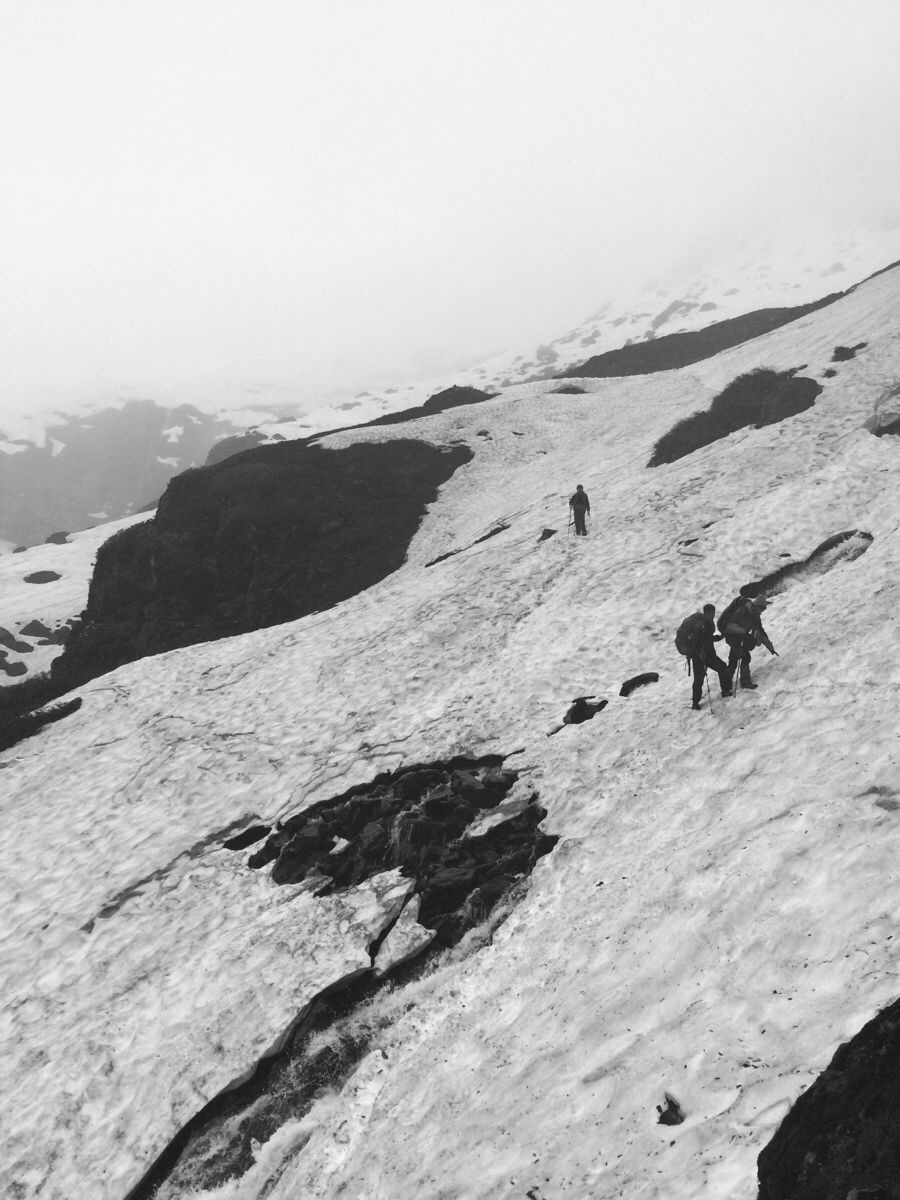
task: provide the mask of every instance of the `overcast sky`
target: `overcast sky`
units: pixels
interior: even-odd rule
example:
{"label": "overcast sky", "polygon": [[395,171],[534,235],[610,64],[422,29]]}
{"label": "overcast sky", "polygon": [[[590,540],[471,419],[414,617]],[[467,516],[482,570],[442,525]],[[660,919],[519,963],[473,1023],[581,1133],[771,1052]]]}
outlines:
{"label": "overcast sky", "polygon": [[777,220],[886,221],[900,215],[900,4],[895,0],[253,0],[0,0],[0,402],[64,404],[76,392],[191,387],[201,380],[352,386],[438,373],[501,350],[551,338],[588,316],[611,295],[669,269],[680,258]]}

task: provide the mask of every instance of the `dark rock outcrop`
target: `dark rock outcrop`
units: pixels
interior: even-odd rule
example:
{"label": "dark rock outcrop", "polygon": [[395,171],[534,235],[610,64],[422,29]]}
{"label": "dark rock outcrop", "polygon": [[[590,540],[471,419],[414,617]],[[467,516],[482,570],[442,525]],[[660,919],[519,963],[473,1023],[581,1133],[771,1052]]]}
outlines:
{"label": "dark rock outcrop", "polygon": [[846,1200],[850,1196],[900,1200],[900,1070],[900,1001],[893,1002],[838,1049],[827,1068],[795,1104],[758,1160],[759,1200]]}
{"label": "dark rock outcrop", "polygon": [[695,412],[675,425],[657,441],[647,465],[653,467],[673,462],[738,430],[749,427],[757,428],[778,422],[812,407],[823,388],[817,381],[806,377],[795,377],[795,371],[778,372],[761,368],[735,378],[713,399],[708,410]]}
{"label": "dark rock outcrop", "polygon": [[112,536],[98,553],[84,618],[51,670],[54,686],[62,691],[142,656],[284,622],[327,608],[364,590],[402,565],[407,547],[436,491],[473,452],[463,445],[440,449],[416,440],[397,440],[331,450],[292,441],[262,446],[212,467],[189,470],[171,481],[153,519]]}
{"label": "dark rock outcrop", "polygon": [[636,689],[659,681],[659,674],[656,672],[645,672],[629,679],[622,683],[619,695],[622,697],[627,697]]}
{"label": "dark rock outcrop", "polygon": [[438,941],[449,945],[472,923],[470,908],[487,913],[516,876],[530,872],[537,858],[548,852],[556,840],[537,829],[545,811],[532,803],[479,836],[466,836],[466,830],[480,813],[498,806],[517,778],[515,771],[501,769],[493,759],[474,761],[460,759],[423,767],[411,767],[377,777],[372,783],[312,807],[288,819],[247,862],[256,870],[272,863],[272,880],[279,884],[295,884],[309,878],[322,880],[316,894],[325,894],[357,885],[376,874],[397,867],[414,879],[421,902],[419,922],[438,933]]}
{"label": "dark rock outcrop", "polygon": [[710,357],[724,350],[760,336],[835,302],[848,293],[834,293],[810,304],[796,307],[763,309],[711,324],[702,330],[665,335],[593,356],[584,363],[559,374],[557,378],[599,377],[603,378],[646,374],[683,367]]}
{"label": "dark rock outcrop", "polygon": [[[166,1147],[125,1200],[151,1200],[166,1179],[173,1194],[217,1187],[242,1175],[255,1163],[257,1146],[266,1142],[284,1122],[300,1120],[325,1090],[336,1095],[377,1034],[400,1010],[403,985],[419,977],[434,957],[479,925],[487,938],[503,914],[489,915],[504,894],[511,905],[518,894],[514,886],[558,840],[538,829],[545,814],[532,796],[480,836],[465,837],[465,828],[473,818],[495,807],[508,793],[517,773],[502,768],[502,756],[415,765],[384,775],[291,817],[247,863],[259,867],[274,861],[273,878],[286,884],[305,878],[321,881],[320,894],[395,866],[416,879],[417,924],[437,931],[437,937],[423,939],[414,951],[379,970],[376,961],[389,929],[369,947],[373,968],[325,989],[309,1002],[276,1053],[262,1060],[246,1079],[210,1100]],[[383,1010],[378,1005],[382,994],[390,998]]]}

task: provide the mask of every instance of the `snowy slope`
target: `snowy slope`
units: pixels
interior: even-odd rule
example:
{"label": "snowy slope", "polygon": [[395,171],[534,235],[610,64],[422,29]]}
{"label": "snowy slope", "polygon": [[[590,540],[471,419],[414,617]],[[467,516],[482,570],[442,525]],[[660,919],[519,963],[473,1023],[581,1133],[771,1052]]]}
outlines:
{"label": "snowy slope", "polygon": [[[246,853],[221,850],[224,833],[260,818],[268,823],[399,765],[462,753],[506,752],[550,812],[544,826],[562,837],[490,944],[451,958],[418,983],[343,1089],[276,1134],[247,1176],[203,1195],[226,1197],[571,1197],[748,1198],[755,1195],[755,1157],[790,1103],[845,1039],[900,989],[894,933],[900,913],[898,813],[875,801],[900,794],[897,742],[900,444],[864,430],[876,396],[900,375],[900,271],[891,271],[803,321],[682,371],[642,378],[585,381],[586,396],[549,395],[550,383],[525,384],[476,409],[459,408],[413,425],[336,434],[329,445],[401,435],[470,442],[478,453],[441,491],[399,572],[333,610],[294,623],[134,663],[81,689],[82,709],[2,756],[3,1063],[16,1083],[0,1089],[7,1148],[0,1169],[6,1192],[23,1198],[122,1197],[190,1114],[275,1044],[316,989],[363,966],[365,944],[402,901],[403,884],[392,876],[324,901],[245,869]],[[832,533],[856,528],[875,538],[864,555],[788,581],[765,615],[779,658],[754,655],[758,688],[697,714],[671,640],[680,617],[707,598],[721,606],[744,584],[809,553]],[[746,369],[800,367],[825,383],[814,408],[778,425],[739,432],[667,467],[645,469],[654,440]],[[595,505],[589,538],[566,540],[566,496],[582,481]],[[595,720],[546,737],[576,694],[610,698]],[[678,1128],[656,1123],[667,1091],[688,1114]],[[823,380],[835,344],[867,346]],[[660,682],[619,698],[622,680],[652,669]],[[509,530],[471,547],[500,521]]]}
{"label": "snowy slope", "polygon": [[52,634],[78,616],[86,605],[91,572],[100,545],[118,531],[149,519],[154,514],[146,512],[69,535],[66,543],[47,543],[21,552],[0,557],[0,627],[12,635],[17,648],[0,646],[0,681],[15,682],[47,671],[53,660],[63,651],[63,644],[29,630],[36,621]]}
{"label": "snowy slope", "polygon": [[[738,254],[709,252],[703,257],[694,256],[635,294],[600,277],[595,288],[600,308],[593,316],[538,346],[516,347],[448,375],[410,382],[407,375],[368,381],[363,390],[302,379],[289,383],[221,379],[75,396],[51,396],[26,406],[7,399],[0,410],[0,547],[40,542],[53,531],[77,529],[102,519],[126,516],[156,501],[173,475],[204,462],[213,445],[248,431],[268,439],[302,437],[421,405],[430,396],[452,385],[473,386],[492,393],[534,378],[552,376],[599,353],[668,334],[701,329],[714,322],[762,308],[796,306],[848,288],[900,257],[900,229],[853,229],[814,226],[782,235],[747,240]],[[348,355],[352,353],[353,331],[347,329]]]}

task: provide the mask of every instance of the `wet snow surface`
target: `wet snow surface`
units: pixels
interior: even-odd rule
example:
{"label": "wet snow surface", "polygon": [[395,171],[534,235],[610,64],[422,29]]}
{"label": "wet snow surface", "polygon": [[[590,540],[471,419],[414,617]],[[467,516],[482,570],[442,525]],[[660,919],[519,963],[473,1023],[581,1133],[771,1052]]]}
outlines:
{"label": "wet snow surface", "polygon": [[[401,910],[410,882],[391,872],[340,894],[316,898],[305,883],[279,887],[222,842],[403,765],[462,755],[508,754],[522,795],[536,791],[559,845],[538,863],[522,899],[492,936],[450,953],[403,994],[350,1078],[258,1148],[250,1172],[214,1190],[183,1190],[204,1199],[598,1197],[753,1198],[756,1156],[791,1103],[847,1037],[900,991],[900,813],[896,715],[900,693],[900,446],[864,430],[875,399],[900,375],[900,272],[892,271],[803,321],[681,372],[623,380],[584,380],[585,396],[549,395],[553,382],[520,386],[496,400],[407,426],[338,435],[331,444],[404,435],[471,442],[478,454],[441,489],[399,572],[333,610],[291,624],[134,663],[80,690],[82,709],[2,756],[2,1055],[0,1192],[17,1198],[122,1200],[176,1131],[220,1089],[248,1074],[322,987],[370,966],[369,945]],[[707,599],[722,607],[741,586],[808,557],[836,532],[867,532],[865,553],[832,556],[820,571],[795,573],[763,618],[780,657],[754,653],[756,690],[695,713],[672,639],[681,617]],[[736,374],[760,365],[821,377],[836,344],[868,346],[829,379],[812,409],[772,427],[743,430],[672,465],[646,470],[651,445],[674,421],[707,404]],[[566,538],[566,499],[579,481],[593,498],[588,538]],[[575,695],[609,699],[594,719],[548,736]],[[660,681],[620,697],[622,681],[654,670]],[[669,1096],[686,1116],[680,1125],[658,1123]]]}

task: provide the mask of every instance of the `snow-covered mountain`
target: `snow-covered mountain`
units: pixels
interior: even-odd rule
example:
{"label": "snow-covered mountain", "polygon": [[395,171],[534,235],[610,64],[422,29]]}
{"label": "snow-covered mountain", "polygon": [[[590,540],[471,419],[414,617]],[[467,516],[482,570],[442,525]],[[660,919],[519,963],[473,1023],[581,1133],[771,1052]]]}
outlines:
{"label": "snow-covered mountain", "polygon": [[[139,1182],[162,1154],[160,1196],[248,1200],[306,1197],[636,1197],[748,1200],[756,1194],[756,1158],[793,1102],[843,1042],[898,993],[900,759],[897,746],[900,441],[867,429],[877,401],[900,381],[900,270],[890,270],[806,318],[685,369],[635,378],[582,380],[583,394],[558,394],[550,380],[509,386],[499,398],[400,425],[347,431],[324,439],[322,453],[401,437],[472,449],[429,508],[400,568],[360,594],[299,620],[133,662],[79,689],[80,709],[2,754],[2,931],[3,1191],[22,1200],[149,1195]],[[412,894],[423,878],[403,874],[386,848],[382,872],[329,890],[320,871],[299,882],[278,864],[313,832],[296,816],[339,795],[369,806],[403,767],[500,760],[515,781],[501,805],[478,816],[469,840],[540,805],[544,830],[559,840],[480,923],[471,892],[472,931],[404,982],[394,965],[429,939]],[[693,712],[673,630],[688,611],[767,583],[766,628],[780,656],[753,655],[757,687]],[[802,374],[823,386],[812,407],[777,423],[741,429],[665,466],[646,466],[659,437],[757,367]],[[333,1029],[314,1028],[311,1048],[331,1066],[308,1086],[281,1073],[274,1110],[264,1070],[243,1112],[230,1106],[266,1055],[290,1048],[297,1021],[331,989],[355,979],[373,986]],[[582,481],[594,506],[588,538],[567,534],[567,496]],[[370,823],[333,840],[335,862],[378,838]],[[212,1101],[175,1173],[165,1148]],[[608,701],[591,721],[562,723],[576,696]],[[453,798],[438,786],[415,819],[418,832]]]}
{"label": "snow-covered mountain", "polygon": [[759,309],[802,305],[845,290],[900,257],[900,229],[842,230],[813,227],[781,236],[750,240],[739,252],[685,260],[677,270],[635,293],[619,291],[598,280],[597,295],[604,305],[587,320],[540,345],[519,348],[448,376],[353,391],[305,385],[291,388],[252,382],[159,391],[127,389],[115,397],[83,397],[77,402],[55,402],[25,411],[10,403],[0,411],[0,550],[42,542],[50,534],[77,530],[135,513],[154,504],[172,476],[205,462],[213,447],[240,448],[261,440],[300,437],[365,421],[422,404],[432,395],[454,385],[496,392],[534,378],[558,375],[594,355],[679,332],[693,331]]}

